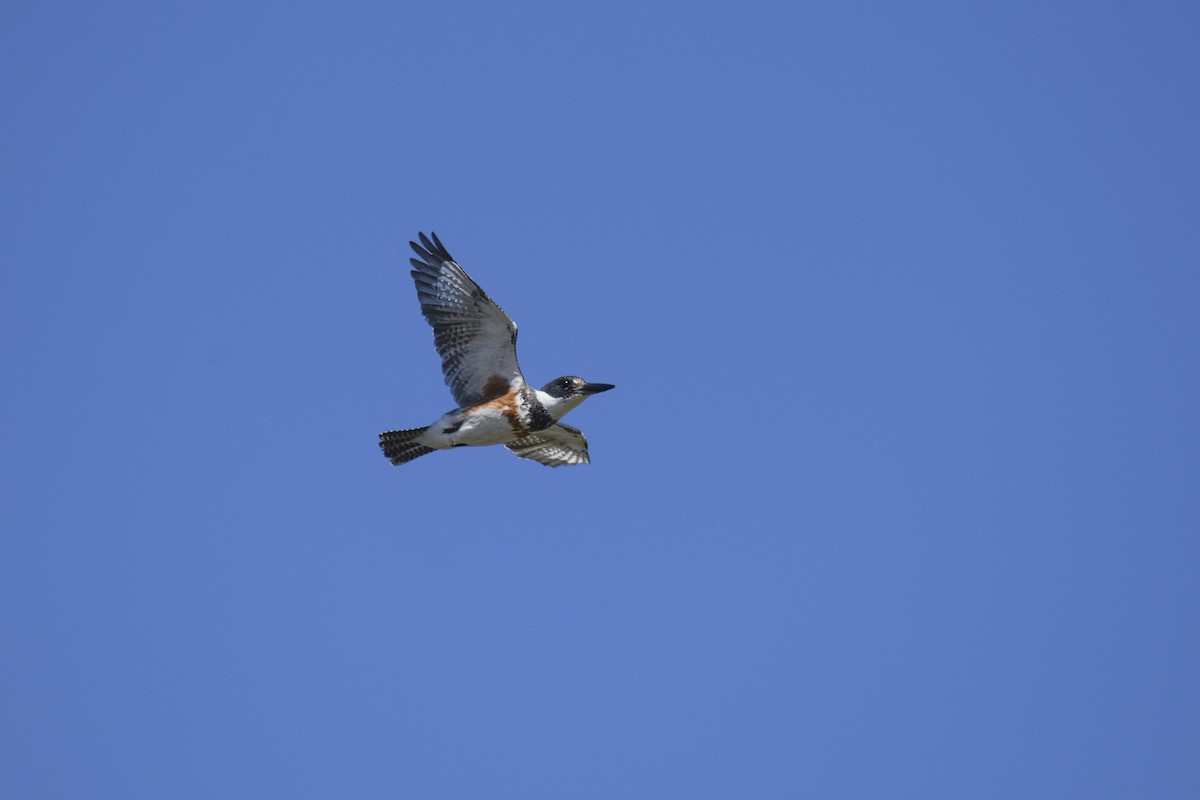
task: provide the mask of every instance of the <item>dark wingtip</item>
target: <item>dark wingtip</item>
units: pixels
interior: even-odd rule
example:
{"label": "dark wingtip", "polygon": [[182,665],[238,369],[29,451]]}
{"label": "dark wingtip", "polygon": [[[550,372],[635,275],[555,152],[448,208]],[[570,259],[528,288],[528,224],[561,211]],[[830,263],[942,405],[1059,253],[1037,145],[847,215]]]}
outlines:
{"label": "dark wingtip", "polygon": [[453,261],[453,258],[435,232],[431,231],[428,237],[424,232],[417,233],[421,244],[411,241],[409,243],[413,250],[432,264],[444,261]]}
{"label": "dark wingtip", "polygon": [[432,265],[438,264],[444,261],[453,261],[453,258],[435,233],[431,231],[429,237],[423,232],[418,233],[420,243],[410,240],[409,244],[412,250]]}
{"label": "dark wingtip", "polygon": [[[424,248],[423,248],[415,242],[410,240],[409,244],[413,251],[419,256],[426,261],[431,260],[431,254]],[[424,238],[422,234],[422,239]]]}

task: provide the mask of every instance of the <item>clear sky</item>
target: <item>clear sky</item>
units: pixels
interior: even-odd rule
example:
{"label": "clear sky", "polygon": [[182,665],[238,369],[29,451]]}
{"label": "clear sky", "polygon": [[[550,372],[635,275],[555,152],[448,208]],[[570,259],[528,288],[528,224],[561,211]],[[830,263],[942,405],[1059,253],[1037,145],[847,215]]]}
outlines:
{"label": "clear sky", "polygon": [[[1200,788],[1200,12],[1192,3],[140,3],[17,3],[0,11],[0,359],[0,795],[13,798],[1196,798]],[[536,385],[569,373],[618,385],[570,414],[590,440],[592,465],[552,470],[497,448],[453,450],[393,468],[377,451],[379,431],[427,424],[453,406],[408,274],[408,240],[430,229],[521,326],[521,366]]]}

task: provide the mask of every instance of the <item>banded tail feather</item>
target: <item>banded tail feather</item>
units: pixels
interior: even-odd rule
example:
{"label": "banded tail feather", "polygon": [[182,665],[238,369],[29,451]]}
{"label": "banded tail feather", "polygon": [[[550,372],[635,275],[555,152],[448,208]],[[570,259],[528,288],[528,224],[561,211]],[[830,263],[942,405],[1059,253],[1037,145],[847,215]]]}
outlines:
{"label": "banded tail feather", "polygon": [[435,449],[419,444],[416,440],[427,430],[426,426],[421,428],[390,431],[379,434],[380,446],[385,456],[395,465],[403,464],[425,454],[432,453]]}

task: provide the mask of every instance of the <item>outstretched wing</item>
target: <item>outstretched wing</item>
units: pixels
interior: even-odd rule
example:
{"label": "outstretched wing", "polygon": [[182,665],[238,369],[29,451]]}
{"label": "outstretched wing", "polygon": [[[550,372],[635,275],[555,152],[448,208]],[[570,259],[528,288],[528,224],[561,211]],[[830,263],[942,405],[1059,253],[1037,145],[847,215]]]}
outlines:
{"label": "outstretched wing", "polygon": [[434,233],[431,240],[420,232],[421,245],[410,241],[411,247],[422,260],[410,259],[414,279],[423,314],[434,330],[435,347],[442,359],[444,379],[459,406],[465,408],[500,397],[524,382],[517,360],[515,347],[517,326],[453,259]]}
{"label": "outstretched wing", "polygon": [[579,429],[558,422],[541,431],[530,434],[506,444],[507,447],[519,457],[531,459],[548,466],[556,467],[560,466],[590,463],[586,439]]}

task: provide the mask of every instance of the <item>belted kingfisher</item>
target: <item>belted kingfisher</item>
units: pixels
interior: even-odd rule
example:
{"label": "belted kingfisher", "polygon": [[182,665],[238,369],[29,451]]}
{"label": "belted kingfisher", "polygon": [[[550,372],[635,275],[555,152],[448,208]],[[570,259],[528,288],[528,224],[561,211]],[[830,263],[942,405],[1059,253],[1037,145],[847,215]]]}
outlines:
{"label": "belted kingfisher", "polygon": [[591,395],[614,388],[612,384],[589,383],[577,376],[563,376],[536,390],[526,383],[517,361],[516,348],[517,326],[456,262],[432,231],[432,241],[420,232],[420,244],[409,241],[418,258],[409,259],[423,314],[434,330],[434,344],[441,358],[444,378],[458,406],[425,428],[390,431],[380,434],[380,447],[395,466],[437,450],[460,446],[505,444],[515,454],[553,467],[589,463],[587,441],[580,430],[557,421]]}

